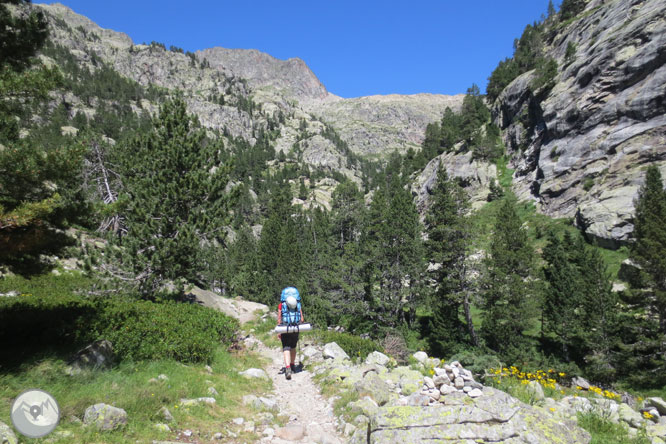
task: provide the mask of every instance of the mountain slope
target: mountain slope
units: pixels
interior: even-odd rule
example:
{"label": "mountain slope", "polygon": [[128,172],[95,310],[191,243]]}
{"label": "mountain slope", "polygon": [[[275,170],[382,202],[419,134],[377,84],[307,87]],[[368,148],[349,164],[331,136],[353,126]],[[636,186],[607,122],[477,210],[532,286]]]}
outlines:
{"label": "mountain slope", "polygon": [[585,10],[571,20],[558,24],[551,38],[546,41],[545,55],[557,61],[559,68],[552,91],[535,90],[533,80],[537,75],[536,71],[525,72],[505,88],[494,105],[494,121],[500,125],[515,168],[514,185],[520,197],[537,200],[541,212],[554,217],[575,217],[576,224],[590,237],[609,247],[616,247],[630,239],[632,230],[633,201],[643,180],[645,166],[656,161],[666,174],[666,2],[662,0],[628,1],[607,1],[595,0],[587,3]]}

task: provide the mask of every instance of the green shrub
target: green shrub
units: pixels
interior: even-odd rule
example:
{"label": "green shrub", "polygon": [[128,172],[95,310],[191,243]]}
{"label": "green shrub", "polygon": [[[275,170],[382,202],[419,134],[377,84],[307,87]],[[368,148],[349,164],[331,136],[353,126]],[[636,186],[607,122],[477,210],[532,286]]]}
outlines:
{"label": "green shrub", "polygon": [[594,178],[588,177],[589,178],[585,179],[583,186],[584,191],[588,191],[594,186],[595,182]]}
{"label": "green shrub", "polygon": [[319,331],[314,334],[318,340],[324,343],[335,342],[352,358],[366,359],[367,355],[375,351],[384,352],[383,348],[375,342],[369,339],[364,339],[348,333],[343,333],[332,331]]}
{"label": "green shrub", "polygon": [[199,305],[175,302],[153,303],[155,302],[115,298],[102,302],[94,328],[98,337],[110,340],[117,355],[122,359],[140,360],[171,359],[186,362],[209,362],[217,345],[221,343],[229,346],[234,340],[238,327],[238,321],[221,313]]}

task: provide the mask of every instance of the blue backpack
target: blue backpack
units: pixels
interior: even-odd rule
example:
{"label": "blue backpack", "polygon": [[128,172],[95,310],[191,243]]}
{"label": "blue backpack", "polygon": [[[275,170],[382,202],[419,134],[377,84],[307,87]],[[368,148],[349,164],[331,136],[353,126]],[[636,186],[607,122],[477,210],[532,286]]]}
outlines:
{"label": "blue backpack", "polygon": [[[282,290],[281,295],[281,310],[282,318],[281,320],[282,324],[293,325],[299,325],[301,318],[301,302],[300,295],[297,289],[293,287],[287,287]],[[289,296],[295,297],[297,301],[297,307],[294,309],[290,309],[287,304],[286,301]]]}

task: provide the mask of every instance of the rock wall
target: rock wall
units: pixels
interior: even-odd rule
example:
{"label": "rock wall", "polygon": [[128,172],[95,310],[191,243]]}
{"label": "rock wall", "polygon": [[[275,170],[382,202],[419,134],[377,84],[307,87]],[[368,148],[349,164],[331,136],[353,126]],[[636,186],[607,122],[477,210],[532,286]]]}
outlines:
{"label": "rock wall", "polygon": [[[584,12],[566,26],[560,25],[545,54],[558,61],[559,69],[554,88],[544,98],[538,97],[540,91],[533,92],[529,85],[535,73],[528,72],[515,79],[502,93],[493,107],[494,120],[502,128],[506,144],[513,157],[515,190],[520,197],[537,200],[540,211],[553,217],[575,217],[576,223],[588,235],[608,247],[617,247],[631,238],[633,201],[644,178],[644,168],[654,162],[666,174],[666,0],[607,1],[595,0],[589,2]],[[569,62],[565,57],[569,45],[576,45],[575,59]]]}

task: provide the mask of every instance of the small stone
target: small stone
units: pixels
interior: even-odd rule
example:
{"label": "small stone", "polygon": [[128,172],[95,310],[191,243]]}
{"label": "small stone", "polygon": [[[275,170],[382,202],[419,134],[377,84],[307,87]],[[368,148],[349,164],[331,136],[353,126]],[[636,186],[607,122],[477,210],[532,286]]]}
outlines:
{"label": "small stone", "polygon": [[213,374],[213,370],[211,366],[207,365],[204,368],[205,371],[210,374]]}
{"label": "small stone", "polygon": [[476,398],[482,396],[483,394],[483,393],[480,389],[476,388],[468,392],[468,396],[472,398]]}
{"label": "small stone", "polygon": [[7,444],[17,444],[18,442],[16,435],[10,427],[1,421],[0,422],[0,443]]}
{"label": "small stone", "polygon": [[373,352],[369,354],[366,358],[365,363],[370,365],[374,364],[382,366],[386,366],[389,363],[390,359],[387,355],[377,351],[373,351]]}
{"label": "small stone", "polygon": [[655,407],[661,415],[666,415],[666,401],[665,401],[660,397],[651,397],[646,399],[644,405],[647,407]]}
{"label": "small stone", "polygon": [[265,436],[272,437],[275,435],[275,431],[273,428],[269,427],[267,428],[265,428],[262,433]]}
{"label": "small stone", "polygon": [[244,418],[240,417],[232,419],[232,422],[237,425],[241,425],[245,422]]}
{"label": "small stone", "polygon": [[450,380],[444,371],[444,374],[441,374],[434,377],[433,380],[435,387],[439,387],[444,384],[450,384]]}
{"label": "small stone", "polygon": [[209,387],[208,390],[208,394],[214,396],[218,396],[219,394],[215,388],[213,387]]}
{"label": "small stone", "polygon": [[469,393],[472,389],[472,388],[468,386],[464,386],[463,388],[463,392],[465,393]]}
{"label": "small stone", "polygon": [[158,424],[154,424],[154,428],[160,431],[165,432],[169,432],[171,431],[170,427],[166,424],[160,423],[156,423]]}
{"label": "small stone", "polygon": [[242,372],[238,373],[248,379],[269,379],[269,378],[265,371],[261,369],[253,368],[251,368],[247,370]]}
{"label": "small stone", "polygon": [[221,432],[218,432],[213,435],[213,439],[218,440],[222,440],[224,436]]}
{"label": "small stone", "polygon": [[193,433],[191,430],[187,429],[182,432],[182,434],[186,437],[191,437]]}
{"label": "small stone", "polygon": [[589,390],[590,386],[589,382],[583,378],[581,377],[574,377],[572,380],[572,384],[575,388],[577,386],[584,390]]}
{"label": "small stone", "polygon": [[449,385],[442,385],[440,388],[440,393],[443,395],[447,395],[449,394],[457,391],[453,386]]}
{"label": "small stone", "polygon": [[148,381],[148,383],[153,384],[160,382],[155,378],[150,378]]}
{"label": "small stone", "polygon": [[433,389],[435,388],[435,384],[432,378],[426,376],[425,378],[424,376],[424,385],[429,389]]}
{"label": "small stone", "polygon": [[100,430],[113,430],[118,428],[127,424],[127,414],[125,410],[103,403],[99,403],[86,408],[84,416],[84,423],[88,425],[95,425]]}
{"label": "small stone", "polygon": [[164,374],[159,374],[161,375],[158,375],[157,379],[163,381],[165,381],[169,379],[168,376]]}
{"label": "small stone", "polygon": [[216,402],[215,398],[209,397],[200,397],[198,398],[190,399],[182,398],[180,401],[181,405],[186,406],[190,406],[204,404],[212,405],[216,404]]}
{"label": "small stone", "polygon": [[166,406],[162,406],[159,411],[159,414],[165,421],[169,422],[173,422],[174,418]]}
{"label": "small stone", "polygon": [[441,394],[439,390],[435,389],[430,389],[427,393],[427,395],[429,398],[434,400],[437,401],[440,399]]}
{"label": "small stone", "polygon": [[463,379],[459,377],[456,377],[454,381],[454,387],[459,390],[463,388],[465,384]]}
{"label": "small stone", "polygon": [[255,430],[255,426],[254,422],[250,421],[249,421],[245,423],[244,430],[246,432],[254,432]]}

